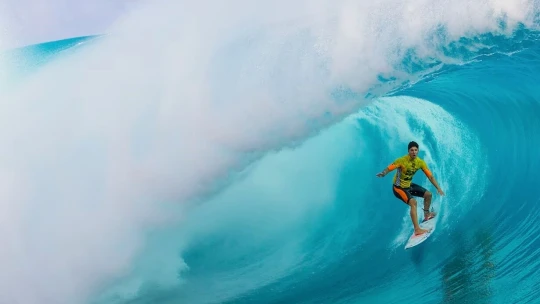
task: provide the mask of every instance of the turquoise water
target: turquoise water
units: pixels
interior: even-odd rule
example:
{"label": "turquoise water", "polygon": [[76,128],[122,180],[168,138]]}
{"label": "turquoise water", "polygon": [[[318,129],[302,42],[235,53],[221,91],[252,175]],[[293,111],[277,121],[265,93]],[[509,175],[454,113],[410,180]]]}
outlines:
{"label": "turquoise water", "polygon": [[[10,209],[11,220],[2,225],[11,229],[4,258],[16,254],[14,265],[24,265],[24,270],[11,280],[5,298],[20,303],[35,303],[50,299],[59,303],[411,303],[538,303],[540,278],[539,202],[536,173],[540,168],[540,45],[537,32],[521,27],[507,37],[487,34],[440,45],[438,56],[417,57],[410,50],[393,67],[394,73],[379,72],[374,82],[355,83],[354,77],[337,73],[320,49],[310,49],[312,36],[290,35],[270,58],[258,52],[275,41],[265,35],[224,45],[211,56],[204,77],[189,64],[185,75],[172,73],[183,67],[181,60],[168,65],[164,58],[142,56],[153,52],[153,46],[136,53],[137,45],[130,41],[127,53],[114,52],[105,57],[99,50],[124,50],[112,37],[94,41],[86,37],[18,49],[7,58],[9,70],[17,75],[15,87],[6,86],[4,124],[16,131],[2,133],[4,143],[11,143],[14,152],[3,152],[2,166],[15,177],[8,198],[24,204]],[[407,207],[392,195],[390,175],[380,180],[374,175],[405,152],[410,139],[420,143],[420,156],[426,161],[447,196],[440,197],[421,172],[414,179],[434,193],[434,208],[441,213],[436,233],[423,244],[406,252],[403,247],[412,230]],[[198,85],[202,79],[207,81],[199,92],[182,86],[182,82]],[[29,281],[35,287],[19,293]]]}

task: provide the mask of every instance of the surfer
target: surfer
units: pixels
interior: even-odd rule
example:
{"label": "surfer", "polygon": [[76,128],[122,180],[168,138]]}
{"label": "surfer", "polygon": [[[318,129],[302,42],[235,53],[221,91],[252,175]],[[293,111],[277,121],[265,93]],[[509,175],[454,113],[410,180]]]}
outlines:
{"label": "surfer", "polygon": [[375,176],[379,177],[383,177],[391,171],[398,169],[393,179],[393,192],[396,197],[410,206],[410,214],[413,224],[415,235],[420,235],[429,231],[419,227],[417,213],[417,200],[412,196],[424,198],[424,221],[433,218],[436,214],[430,211],[432,193],[419,185],[412,183],[412,179],[417,170],[421,169],[430,181],[435,187],[440,195],[444,195],[444,193],[440,188],[425,162],[417,156],[419,150],[419,146],[416,142],[412,141],[408,144],[408,154],[397,159],[382,171]]}

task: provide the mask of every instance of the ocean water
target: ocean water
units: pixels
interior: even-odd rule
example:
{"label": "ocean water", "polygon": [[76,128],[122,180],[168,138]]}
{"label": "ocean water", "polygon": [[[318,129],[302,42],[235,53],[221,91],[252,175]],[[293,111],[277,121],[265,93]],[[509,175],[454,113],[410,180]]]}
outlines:
{"label": "ocean water", "polygon": [[[117,22],[106,35],[68,39],[5,51],[1,55],[0,110],[0,192],[1,198],[0,303],[411,303],[540,303],[540,218],[537,173],[540,168],[540,39],[537,1],[459,1],[301,2],[259,2],[238,1],[210,6],[159,1],[143,5]],[[412,230],[408,207],[392,195],[390,174],[382,179],[374,175],[406,152],[409,140],[418,141],[421,153],[446,195],[441,197],[420,171],[413,180],[434,193],[433,207],[440,214],[436,232],[424,244],[406,251],[403,247]]]}

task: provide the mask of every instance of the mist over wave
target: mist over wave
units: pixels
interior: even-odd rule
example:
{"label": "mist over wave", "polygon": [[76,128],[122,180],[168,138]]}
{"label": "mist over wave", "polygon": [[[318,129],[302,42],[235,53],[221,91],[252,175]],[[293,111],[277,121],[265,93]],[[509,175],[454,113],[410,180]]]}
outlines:
{"label": "mist over wave", "polygon": [[[109,32],[27,73],[15,85],[7,84],[11,74],[2,73],[0,140],[5,148],[0,151],[2,212],[0,223],[4,247],[0,254],[4,271],[0,277],[2,300],[14,303],[80,303],[94,298],[99,293],[128,301],[189,299],[193,303],[224,301],[274,282],[285,289],[298,273],[304,276],[341,273],[324,266],[355,265],[358,271],[369,268],[366,259],[342,265],[344,257],[361,249],[376,255],[396,249],[408,225],[403,206],[392,204],[384,212],[370,205],[367,195],[387,191],[388,185],[364,183],[366,192],[345,191],[359,187],[343,175],[378,171],[400,151],[399,142],[410,136],[421,136],[426,158],[435,163],[438,176],[464,193],[483,188],[481,181],[485,173],[478,161],[484,151],[469,127],[449,112],[424,100],[382,100],[370,105],[371,99],[410,85],[439,70],[444,63],[460,65],[498,45],[498,40],[475,39],[486,32],[507,42],[516,28],[536,29],[537,1],[367,2],[340,1],[254,2],[246,1],[183,3],[159,1],[144,3],[116,23]],[[441,205],[444,220],[455,219],[472,207],[454,198],[455,207]],[[467,160],[470,175],[461,177],[455,163],[441,161],[449,152]],[[360,230],[374,233],[382,220],[389,222],[389,231],[371,247],[364,245],[380,235],[357,235]],[[375,142],[388,151],[378,155],[350,155],[371,150]],[[323,283],[321,297],[339,298]],[[198,263],[210,263],[209,272],[192,271]],[[377,125],[381,118],[396,123],[391,130]],[[396,270],[387,265],[374,272],[381,275]],[[402,105],[417,106],[426,112],[411,112]],[[200,294],[210,284],[217,286],[214,293]],[[229,238],[237,243],[234,251],[223,242]],[[360,125],[350,122],[360,108]],[[455,150],[458,143],[466,142],[469,150]],[[358,279],[345,291],[370,280]],[[9,57],[8,72],[18,58]],[[209,252],[224,252],[217,261]],[[327,149],[321,155],[315,159],[312,152]],[[275,152],[299,146],[299,151]],[[401,265],[402,257],[388,265]],[[232,263],[243,257],[242,266]],[[275,169],[290,167],[292,172]],[[327,166],[311,172],[325,162]]]}

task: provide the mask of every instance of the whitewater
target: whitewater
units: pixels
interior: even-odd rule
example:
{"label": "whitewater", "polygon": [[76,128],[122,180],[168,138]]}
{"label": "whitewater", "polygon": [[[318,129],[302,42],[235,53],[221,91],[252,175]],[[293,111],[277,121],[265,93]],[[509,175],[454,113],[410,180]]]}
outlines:
{"label": "whitewater", "polygon": [[[540,303],[540,217],[537,173],[540,167],[540,64],[539,1],[508,1],[267,1],[232,0],[191,2],[173,1],[141,2],[101,35],[74,37],[14,49],[1,47],[11,40],[8,23],[0,34],[0,239],[0,303],[190,303]],[[413,180],[434,193],[433,205],[439,216],[437,231],[422,245],[406,251],[403,247],[412,230],[408,207],[392,195],[391,175],[381,179],[374,176],[395,159],[406,154],[408,141],[418,141],[421,153],[446,195],[441,197],[420,171]]]}

